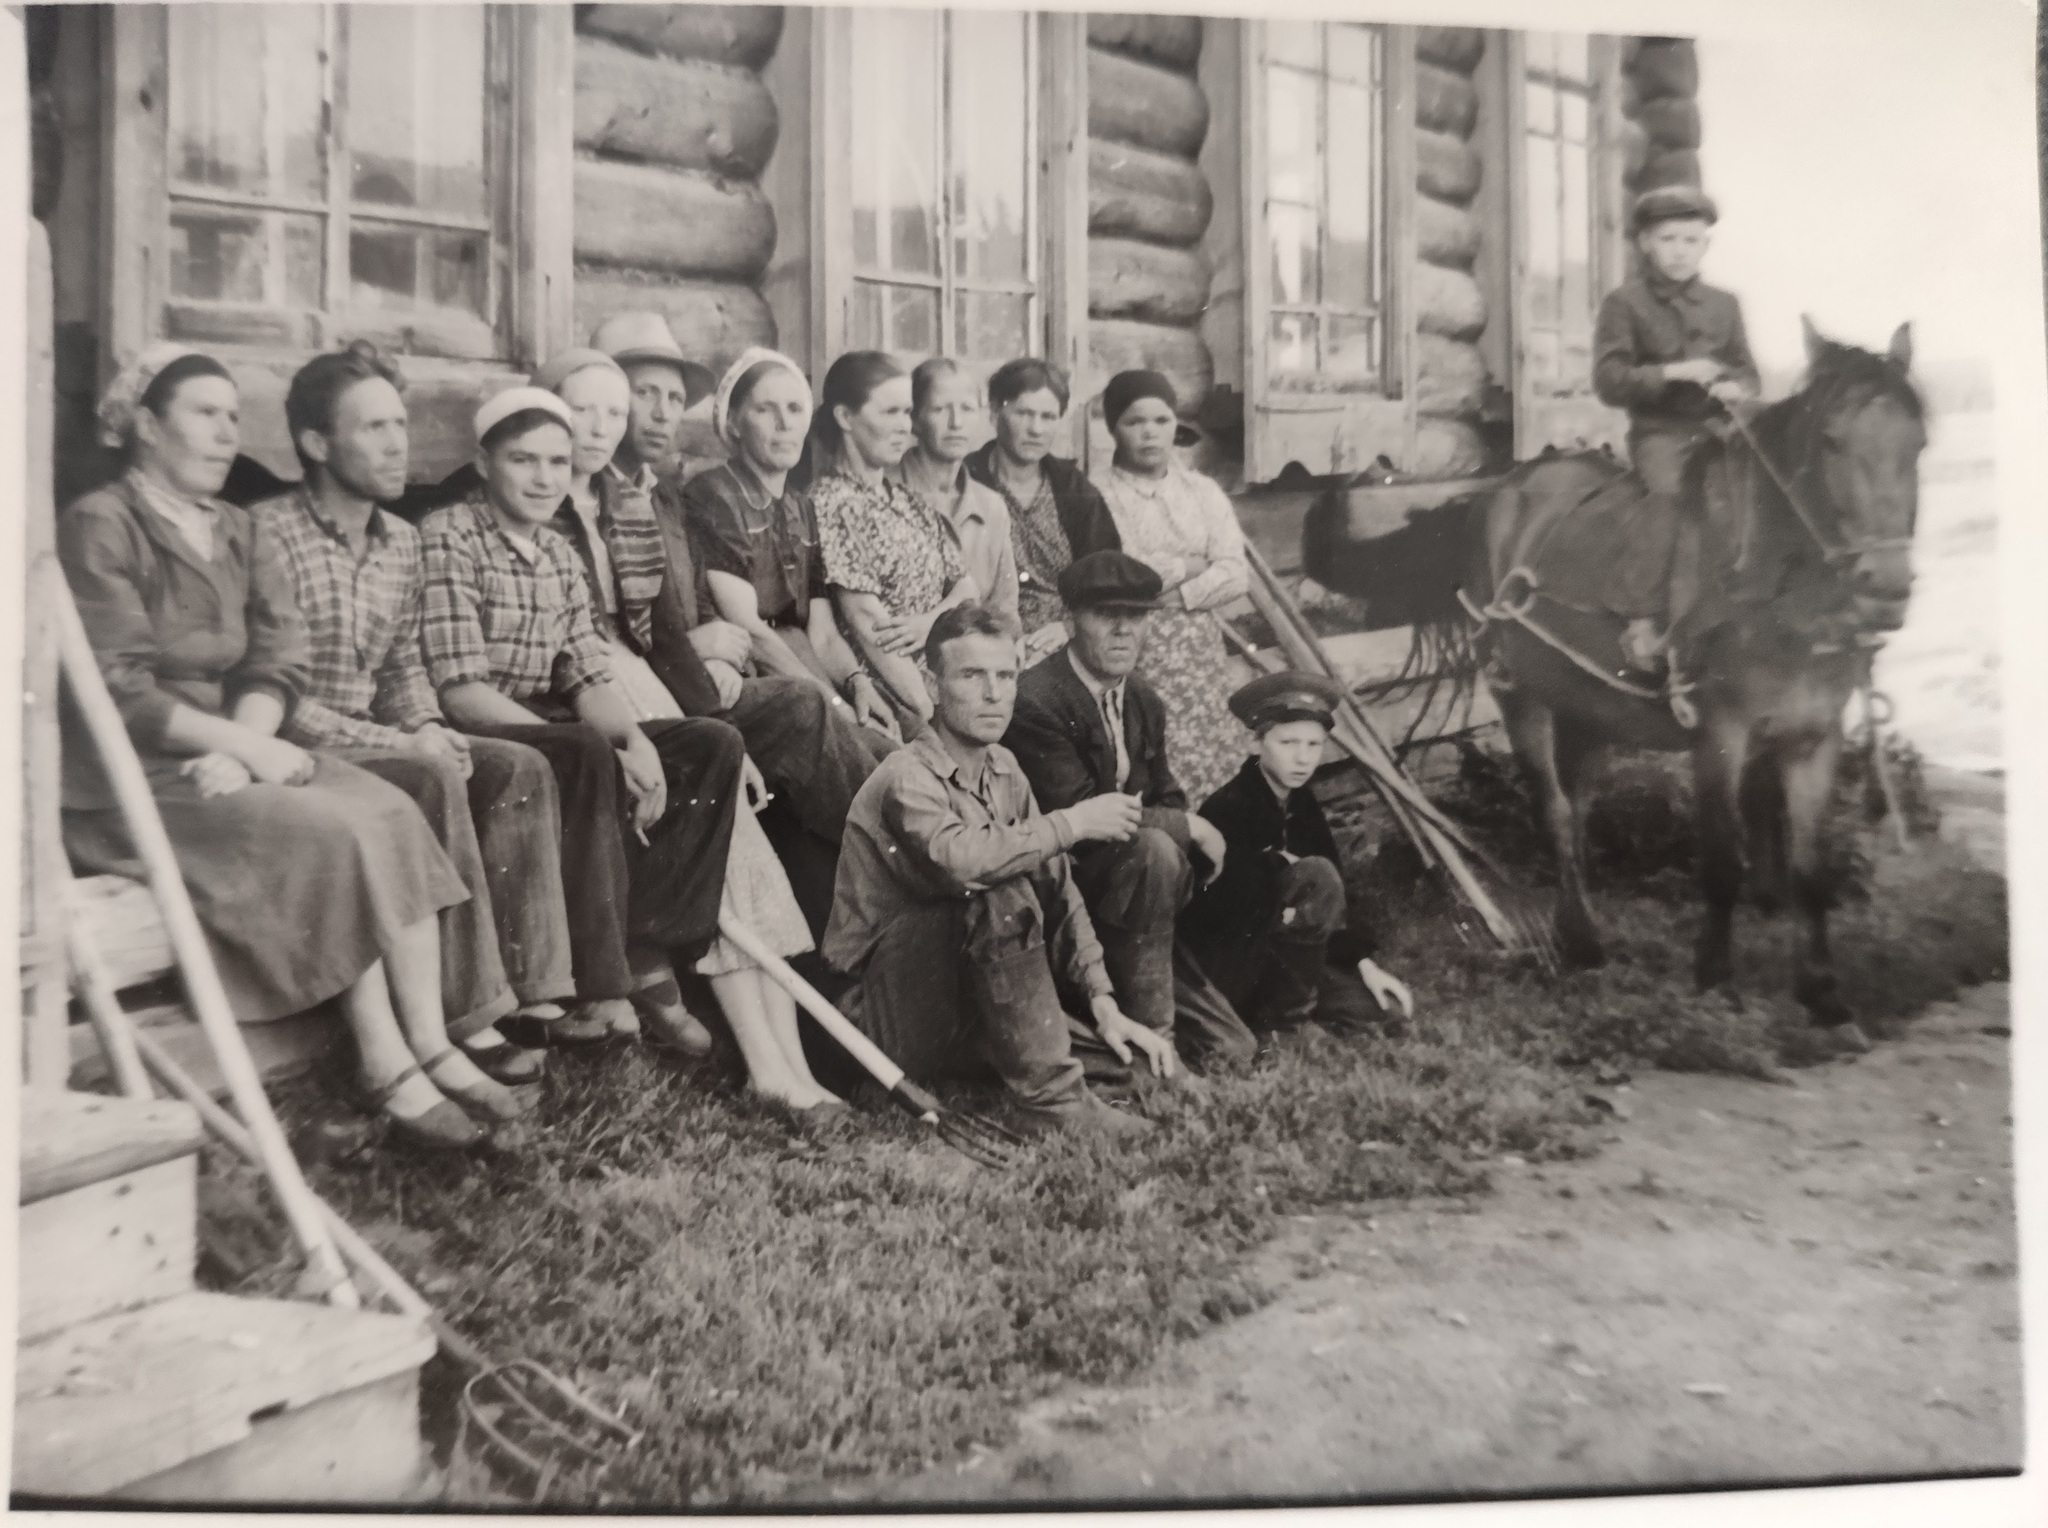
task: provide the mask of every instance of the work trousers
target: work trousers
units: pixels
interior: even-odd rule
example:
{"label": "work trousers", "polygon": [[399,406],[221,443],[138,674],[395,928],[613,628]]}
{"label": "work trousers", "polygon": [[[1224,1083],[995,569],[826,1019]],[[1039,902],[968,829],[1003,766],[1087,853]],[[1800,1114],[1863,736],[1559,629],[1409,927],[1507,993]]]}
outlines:
{"label": "work trousers", "polygon": [[735,729],[719,721],[692,719],[648,721],[640,725],[661,760],[667,784],[666,810],[641,843],[632,826],[632,804],[617,755],[602,733],[579,723],[488,725],[467,729],[479,736],[524,744],[545,756],[556,780],[560,814],[559,854],[576,996],[585,1001],[630,997],[636,988],[627,953],[634,946],[667,950],[679,966],[694,963],[715,934],[745,747]]}
{"label": "work trousers", "polygon": [[720,718],[737,728],[771,791],[784,800],[804,829],[836,847],[853,797],[880,761],[895,749],[885,736],[855,724],[850,707],[834,703],[814,683],[784,676],[763,676],[744,680],[738,700]]}
{"label": "work trousers", "polygon": [[524,1004],[567,998],[574,990],[558,853],[559,809],[547,760],[533,748],[479,737],[471,741],[472,774],[466,783],[453,765],[394,748],[348,747],[326,750],[389,782],[413,800],[470,893],[469,900],[439,914],[443,999],[450,1038],[464,1039]]}
{"label": "work trousers", "polygon": [[1233,1006],[1175,935],[1175,921],[1193,893],[1194,873],[1190,859],[1169,834],[1155,828],[1143,827],[1123,843],[1091,843],[1073,854],[1074,875],[1104,953],[1104,964],[1125,1015],[1174,1040],[1178,1051],[1196,1065],[1241,1065],[1252,1059],[1257,1041]]}
{"label": "work trousers", "polygon": [[1631,462],[1647,493],[1637,513],[1631,517],[1615,558],[1609,582],[1609,607],[1624,619],[1677,618],[1690,608],[1697,579],[1698,531],[1683,506],[1681,491],[1685,461],[1706,434],[1692,429],[1636,429],[1627,439]]}
{"label": "work trousers", "polygon": [[1312,1020],[1340,1031],[1378,1024],[1383,1012],[1354,967],[1329,960],[1329,942],[1347,923],[1345,891],[1338,868],[1326,858],[1309,856],[1284,865],[1274,884],[1274,897],[1267,906],[1246,908],[1242,933],[1219,948],[1202,952],[1217,986],[1253,1029],[1264,1032],[1294,1028]]}

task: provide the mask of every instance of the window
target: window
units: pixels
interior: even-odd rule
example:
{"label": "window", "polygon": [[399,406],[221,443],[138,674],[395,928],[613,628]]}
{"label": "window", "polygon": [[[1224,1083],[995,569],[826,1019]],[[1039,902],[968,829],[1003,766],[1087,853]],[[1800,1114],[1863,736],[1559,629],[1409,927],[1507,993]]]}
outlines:
{"label": "window", "polygon": [[880,348],[918,355],[942,353],[986,366],[1042,349],[1036,225],[1037,42],[1034,18],[1019,12],[863,10],[847,14],[844,74],[849,229],[826,231],[849,239],[850,257],[843,284],[843,348]]}
{"label": "window", "polygon": [[482,360],[511,354],[504,273],[510,136],[502,107],[510,47],[496,9],[478,5],[335,6],[206,4],[167,7],[164,139],[164,330],[175,337],[204,341],[255,341],[318,348],[364,334],[402,352]]}
{"label": "window", "polygon": [[1384,325],[1385,29],[1349,23],[1273,22],[1264,26],[1263,77],[1265,104],[1265,249],[1269,267],[1269,373],[1275,382],[1319,380],[1319,385],[1377,386],[1384,373],[1386,351]]}
{"label": "window", "polygon": [[1522,364],[1530,391],[1551,396],[1571,396],[1590,387],[1595,306],[1595,211],[1591,185],[1596,137],[1595,94],[1587,36],[1530,32],[1524,40],[1523,202],[1524,242]]}

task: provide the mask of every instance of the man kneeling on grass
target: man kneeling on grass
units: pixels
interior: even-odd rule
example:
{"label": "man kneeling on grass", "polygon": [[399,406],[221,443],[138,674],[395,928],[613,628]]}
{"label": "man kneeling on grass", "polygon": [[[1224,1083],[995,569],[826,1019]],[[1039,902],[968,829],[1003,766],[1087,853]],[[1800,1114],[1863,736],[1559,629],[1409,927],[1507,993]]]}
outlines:
{"label": "man kneeling on grass", "polygon": [[[999,742],[1010,722],[1019,678],[1017,633],[991,611],[972,602],[943,611],[933,622],[923,651],[935,710],[930,729],[884,761],[856,795],[848,820],[823,954],[857,981],[846,1001],[849,1015],[914,1079],[929,1080],[990,1068],[1002,1078],[1031,1127],[1136,1134],[1143,1123],[1109,1108],[1087,1090],[1081,1056],[1130,1064],[1134,1049],[1144,1054],[1154,1075],[1175,1076],[1180,1068],[1170,1039],[1131,1021],[1119,1007],[1066,854],[1078,843],[1127,836],[1136,810],[1127,797],[1104,796],[1041,815],[1016,759]],[[1057,988],[1063,982],[1086,997],[1093,1030],[1063,1011]]]}

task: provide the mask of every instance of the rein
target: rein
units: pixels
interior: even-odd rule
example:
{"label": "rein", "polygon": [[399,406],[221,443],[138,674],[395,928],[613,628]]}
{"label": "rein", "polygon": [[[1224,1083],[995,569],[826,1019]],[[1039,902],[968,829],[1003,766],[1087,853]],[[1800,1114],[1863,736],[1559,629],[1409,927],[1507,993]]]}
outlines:
{"label": "rein", "polygon": [[1777,465],[1773,462],[1749,424],[1737,410],[1726,410],[1728,418],[1793,511],[1830,568],[1873,552],[1911,547],[1911,537],[1851,539],[1836,540],[1824,532],[1818,519]]}

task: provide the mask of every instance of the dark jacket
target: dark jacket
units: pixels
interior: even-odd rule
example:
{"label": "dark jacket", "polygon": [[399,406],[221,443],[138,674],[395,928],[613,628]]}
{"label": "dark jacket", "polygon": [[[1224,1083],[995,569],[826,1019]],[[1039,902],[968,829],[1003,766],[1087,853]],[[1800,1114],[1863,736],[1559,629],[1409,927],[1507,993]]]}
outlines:
{"label": "dark jacket", "polygon": [[1696,280],[1676,285],[1651,273],[1630,280],[1604,298],[1594,332],[1596,390],[1602,402],[1628,411],[1632,429],[1695,432],[1716,410],[1704,387],[1690,382],[1666,382],[1657,369],[1666,363],[1711,357],[1755,391],[1760,383],[1736,296]]}
{"label": "dark jacket", "polygon": [[[1074,561],[1099,550],[1122,550],[1120,535],[1105,499],[1075,461],[1048,455],[1040,464],[1057,506],[1060,521]],[[967,473],[977,481],[1000,492],[995,463],[998,444],[992,440],[966,458]]]}
{"label": "dark jacket", "polygon": [[[1116,789],[1116,753],[1098,703],[1074,670],[1068,648],[1061,648],[1026,671],[1020,678],[1013,718],[1003,741],[1021,764],[1041,810],[1049,813]],[[1124,790],[1141,798],[1144,825],[1167,833],[1186,853],[1190,848],[1186,795],[1169,768],[1166,745],[1166,711],[1159,694],[1136,673],[1126,679],[1122,711],[1131,770]]]}
{"label": "dark jacket", "polygon": [[[1284,808],[1254,757],[1202,804],[1201,815],[1215,825],[1227,843],[1224,871],[1211,886],[1198,891],[1179,919],[1180,932],[1193,948],[1221,955],[1230,944],[1248,944],[1264,933],[1278,904],[1277,881],[1283,867],[1282,850],[1301,858],[1322,857],[1341,867],[1337,845],[1319,803],[1307,785],[1290,793]],[[1350,966],[1373,951],[1375,941],[1370,924],[1355,905],[1348,909],[1348,926],[1331,939],[1327,955],[1331,964]]]}

